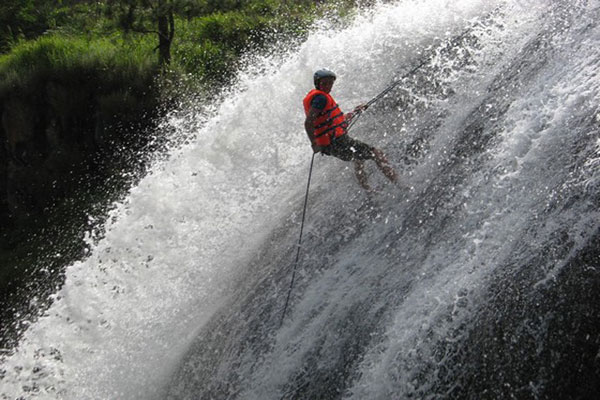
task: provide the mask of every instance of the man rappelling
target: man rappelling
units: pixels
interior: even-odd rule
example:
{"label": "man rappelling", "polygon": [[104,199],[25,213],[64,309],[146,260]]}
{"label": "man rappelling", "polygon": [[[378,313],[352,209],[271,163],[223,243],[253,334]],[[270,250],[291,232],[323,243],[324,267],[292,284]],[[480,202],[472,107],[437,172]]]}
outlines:
{"label": "man rappelling", "polygon": [[398,180],[396,173],[389,163],[382,151],[358,140],[352,138],[347,134],[348,125],[353,118],[366,109],[367,105],[360,105],[351,112],[344,114],[330,94],[336,76],[333,72],[323,68],[314,73],[314,81],[315,89],[311,90],[304,99],[303,103],[306,116],[305,129],[312,145],[313,151],[336,157],[344,161],[354,161],[355,171],[359,184],[365,189],[371,191],[364,168],[364,160],[374,160],[377,166],[388,179],[394,183]]}

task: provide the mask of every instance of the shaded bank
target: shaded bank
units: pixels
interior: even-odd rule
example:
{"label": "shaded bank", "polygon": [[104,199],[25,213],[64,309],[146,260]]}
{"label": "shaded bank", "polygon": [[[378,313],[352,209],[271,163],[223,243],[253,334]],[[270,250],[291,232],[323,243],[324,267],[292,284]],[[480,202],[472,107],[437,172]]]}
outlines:
{"label": "shaded bank", "polygon": [[[0,59],[0,236],[0,300],[4,304],[20,290],[30,291],[35,284],[38,294],[53,290],[60,280],[59,266],[83,255],[84,247],[81,240],[89,222],[88,215],[102,215],[99,209],[122,190],[145,164],[145,150],[155,142],[154,131],[161,112],[159,88],[156,79],[158,68],[140,49],[131,48],[105,40],[72,39],[48,37],[24,45]],[[41,272],[45,279],[30,279]],[[4,314],[13,312],[2,307]]]}

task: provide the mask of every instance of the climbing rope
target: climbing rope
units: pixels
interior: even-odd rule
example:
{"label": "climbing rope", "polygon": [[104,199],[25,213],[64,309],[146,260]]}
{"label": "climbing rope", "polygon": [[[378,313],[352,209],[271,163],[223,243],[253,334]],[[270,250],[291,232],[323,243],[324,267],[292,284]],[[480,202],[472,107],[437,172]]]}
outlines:
{"label": "climbing rope", "polygon": [[[365,104],[365,109],[367,108],[382,98],[393,89],[398,85],[403,82],[406,78],[412,75],[430,61],[429,59],[426,59],[406,73],[399,79],[393,82],[380,93]],[[359,110],[357,114],[352,120],[348,126],[348,130],[353,126],[362,114],[363,110]]]}
{"label": "climbing rope", "polygon": [[[393,89],[401,83],[407,78],[412,75],[432,60],[433,57],[428,57],[422,61],[417,65],[407,72],[400,78],[392,83],[381,92],[365,104],[365,109],[367,108],[382,98]],[[452,39],[458,41],[463,39],[468,34],[472,31],[472,27],[469,27],[460,34],[460,35]],[[359,110],[356,115],[351,121],[348,126],[347,130],[349,130],[356,122],[362,114],[364,110]],[[489,14],[492,15],[499,9],[497,8]]]}
{"label": "climbing rope", "polygon": [[296,258],[294,264],[292,277],[281,319],[280,326],[282,326],[285,316],[293,286],[299,258],[301,246],[307,206],[310,185],[313,167],[315,155],[317,153],[313,153],[310,165],[308,180],[305,197],[302,217],[300,233],[299,239],[297,247],[297,251]]}

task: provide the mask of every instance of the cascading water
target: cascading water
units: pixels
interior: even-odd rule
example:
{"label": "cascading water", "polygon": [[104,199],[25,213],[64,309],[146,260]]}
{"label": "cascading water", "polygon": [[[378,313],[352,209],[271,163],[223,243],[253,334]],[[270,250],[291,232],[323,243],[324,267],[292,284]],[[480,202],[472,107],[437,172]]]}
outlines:
{"label": "cascading water", "polygon": [[[66,281],[43,316],[28,326],[17,348],[2,357],[0,398],[79,399],[506,399],[590,398],[600,391],[598,234],[599,138],[600,1],[544,1],[408,0],[377,6],[342,30],[321,26],[299,47],[283,56],[258,60],[245,71],[212,116],[201,124],[195,112],[182,110],[166,122],[192,141],[153,169],[113,212],[101,239],[90,235],[91,256],[67,268]],[[400,174],[402,189],[387,184],[371,164],[370,179],[381,191],[369,196],[358,187],[351,167],[339,160],[317,156],[298,274],[284,323],[280,326],[283,304],[289,288],[310,154],[303,128],[302,98],[311,87],[312,71],[325,65],[339,75],[333,94],[344,110],[369,99],[423,60],[424,65],[366,113],[350,133],[384,150]]]}

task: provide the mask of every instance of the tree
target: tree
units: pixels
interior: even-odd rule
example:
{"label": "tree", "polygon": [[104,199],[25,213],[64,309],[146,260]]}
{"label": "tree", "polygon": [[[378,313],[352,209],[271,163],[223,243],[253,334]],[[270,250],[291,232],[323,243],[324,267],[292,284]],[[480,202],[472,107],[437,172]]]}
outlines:
{"label": "tree", "polygon": [[170,50],[175,31],[173,3],[168,0],[158,0],[157,20],[159,43],[158,47],[159,53],[159,64],[162,66],[169,65],[171,60],[171,54]]}
{"label": "tree", "polygon": [[44,1],[36,2],[33,0],[3,0],[0,6],[0,52],[5,52],[9,50],[11,43],[20,37],[28,39],[34,38],[45,32],[49,27],[48,16],[51,14],[54,7],[50,1]]}
{"label": "tree", "polygon": [[175,32],[174,16],[176,5],[174,0],[119,0],[115,3],[115,8],[109,8],[109,14],[114,13],[120,27],[126,32],[150,33],[158,35],[158,44],[156,48],[158,50],[159,62],[160,66],[168,66],[171,60],[171,45]]}

